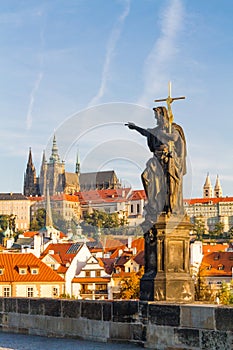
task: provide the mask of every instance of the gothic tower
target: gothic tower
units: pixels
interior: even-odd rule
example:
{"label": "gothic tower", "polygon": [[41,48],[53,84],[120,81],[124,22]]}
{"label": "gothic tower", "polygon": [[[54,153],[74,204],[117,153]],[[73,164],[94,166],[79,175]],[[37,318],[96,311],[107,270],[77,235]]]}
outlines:
{"label": "gothic tower", "polygon": [[212,198],[213,196],[213,192],[211,183],[209,175],[209,174],[208,172],[205,183],[203,187],[203,198]]}
{"label": "gothic tower", "polygon": [[222,188],[220,182],[219,177],[217,174],[216,183],[214,189],[214,197],[219,198],[223,196]]}
{"label": "gothic tower", "polygon": [[45,158],[45,154],[43,154],[42,165],[41,163],[40,179],[40,183],[41,193],[44,197],[46,194],[46,189],[48,185],[49,191],[49,195],[52,196],[59,193],[63,193],[64,189],[65,163],[60,161],[60,157],[59,157],[57,144],[55,135],[54,134],[51,155],[48,162],[47,162]]}
{"label": "gothic tower", "polygon": [[25,196],[34,196],[39,195],[39,190],[38,179],[36,176],[36,170],[32,160],[32,157],[31,148],[29,148],[29,153],[26,171],[24,175],[24,191],[23,191]]}

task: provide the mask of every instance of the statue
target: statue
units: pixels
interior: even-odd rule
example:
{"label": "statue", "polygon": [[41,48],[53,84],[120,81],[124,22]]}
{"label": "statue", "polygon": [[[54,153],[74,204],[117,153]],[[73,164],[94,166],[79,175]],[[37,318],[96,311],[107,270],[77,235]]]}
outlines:
{"label": "statue", "polygon": [[130,129],[135,130],[147,138],[147,143],[150,150],[154,156],[148,160],[144,171],[141,176],[144,188],[147,198],[147,202],[145,206],[145,220],[142,226],[144,232],[147,232],[156,222],[159,215],[163,212],[169,214],[184,215],[183,202],[183,177],[186,172],[186,143],[183,129],[177,124],[173,122],[173,117],[170,106],[172,101],[179,98],[171,98],[169,93],[167,100],[168,108],[162,107],[153,108],[157,125],[155,128],[144,129],[131,122],[126,124]]}

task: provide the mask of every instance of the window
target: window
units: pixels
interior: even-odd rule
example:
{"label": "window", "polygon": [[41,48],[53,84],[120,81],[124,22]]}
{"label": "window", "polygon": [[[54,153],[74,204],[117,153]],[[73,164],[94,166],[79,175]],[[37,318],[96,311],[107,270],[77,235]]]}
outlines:
{"label": "window", "polygon": [[32,298],[34,294],[34,290],[33,287],[28,287],[27,290],[27,297],[31,298],[31,296]]}
{"label": "window", "polygon": [[137,213],[140,213],[140,206],[141,205],[137,204]]}
{"label": "window", "polygon": [[0,275],[3,275],[4,273],[4,268],[0,268]]}
{"label": "window", "polygon": [[19,268],[19,274],[21,275],[25,275],[27,273],[27,269],[25,268]]}
{"label": "window", "polygon": [[3,290],[3,296],[6,297],[10,297],[10,287],[4,287]]}
{"label": "window", "polygon": [[98,269],[95,273],[96,277],[100,277],[101,275],[100,269],[99,271]]}
{"label": "window", "polygon": [[85,277],[90,277],[90,271],[86,271],[85,273]]}
{"label": "window", "polygon": [[131,205],[131,212],[132,214],[134,210],[133,205],[132,203]]}
{"label": "window", "polygon": [[58,288],[57,287],[53,287],[52,293],[53,297],[58,297]]}
{"label": "window", "polygon": [[32,268],[31,271],[32,276],[33,275],[37,275],[39,271],[38,268]]}

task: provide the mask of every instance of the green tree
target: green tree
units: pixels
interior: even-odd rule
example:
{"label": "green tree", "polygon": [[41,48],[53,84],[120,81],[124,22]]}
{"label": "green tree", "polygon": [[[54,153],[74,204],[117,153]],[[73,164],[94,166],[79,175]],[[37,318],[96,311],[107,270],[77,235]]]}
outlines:
{"label": "green tree", "polygon": [[193,230],[195,235],[196,235],[197,240],[202,240],[203,238],[204,233],[205,235],[205,225],[202,218],[196,218],[195,216],[194,222],[194,226]]}
{"label": "green tree", "polygon": [[216,239],[217,238],[222,238],[224,233],[224,224],[222,222],[219,222],[215,223],[214,229],[211,231],[210,232],[211,237]]}
{"label": "green tree", "polygon": [[31,231],[38,231],[45,226],[46,212],[47,211],[43,208],[39,208],[35,213],[31,219],[30,228]]}
{"label": "green tree", "polygon": [[90,225],[101,228],[115,228],[120,226],[120,221],[117,213],[113,213],[109,214],[103,211],[94,210],[91,214],[86,214],[85,219],[86,223],[90,224]]}
{"label": "green tree", "polygon": [[14,214],[6,215],[2,215],[4,214],[0,215],[0,226],[3,232],[4,231],[7,229],[7,228],[9,224],[9,229],[11,229],[14,233],[16,230],[16,222],[15,224],[16,216]]}

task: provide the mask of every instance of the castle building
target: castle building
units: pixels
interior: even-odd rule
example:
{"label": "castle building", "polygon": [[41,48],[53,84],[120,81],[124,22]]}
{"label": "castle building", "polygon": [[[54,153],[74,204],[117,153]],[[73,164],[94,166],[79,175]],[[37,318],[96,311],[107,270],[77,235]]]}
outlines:
{"label": "castle building", "polygon": [[25,230],[29,228],[30,218],[30,202],[27,197],[20,193],[0,193],[0,215],[13,215],[15,218],[15,222],[16,230]]}
{"label": "castle building", "polygon": [[32,156],[31,149],[29,149],[29,154],[27,166],[24,178],[24,194],[27,196],[46,196],[48,186],[49,190],[49,195],[53,196],[61,194],[66,194],[71,195],[80,191],[86,191],[98,189],[112,189],[121,188],[118,178],[113,170],[87,173],[80,173],[80,165],[78,157],[77,157],[74,174],[65,170],[65,162],[60,160],[56,139],[54,134],[51,155],[48,161],[46,160],[45,151],[43,154],[40,170],[40,175],[36,178],[36,170],[32,160]]}
{"label": "castle building", "polygon": [[224,227],[224,232],[227,232],[233,225],[233,197],[223,197],[223,193],[222,188],[220,182],[219,176],[217,176],[214,191],[213,190],[210,179],[209,174],[207,174],[206,180],[203,189],[203,198],[184,199],[184,206],[188,215],[190,216],[192,222],[194,223],[196,219],[200,219],[205,225],[207,230],[213,230],[217,223],[222,223]]}

